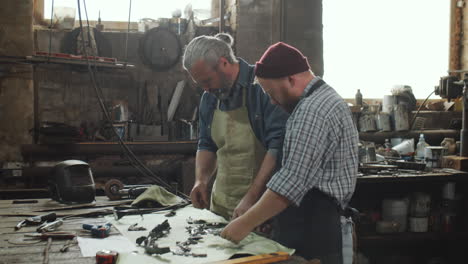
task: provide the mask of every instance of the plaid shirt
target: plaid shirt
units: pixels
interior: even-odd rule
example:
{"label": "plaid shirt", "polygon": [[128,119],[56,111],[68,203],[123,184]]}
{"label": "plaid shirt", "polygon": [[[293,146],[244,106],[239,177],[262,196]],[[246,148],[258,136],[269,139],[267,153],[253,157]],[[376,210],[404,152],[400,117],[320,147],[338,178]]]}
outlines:
{"label": "plaid shirt", "polygon": [[[285,197],[298,206],[304,197],[310,189],[316,188],[334,198],[344,208],[352,197],[355,187],[358,170],[358,132],[353,122],[351,113],[348,106],[332,87],[323,82],[319,87],[313,87],[321,78],[315,77],[305,89],[302,97],[286,123],[286,132],[284,141],[282,167],[277,173],[273,175],[267,186],[271,190]],[[315,89],[310,96],[304,97],[311,88]]]}

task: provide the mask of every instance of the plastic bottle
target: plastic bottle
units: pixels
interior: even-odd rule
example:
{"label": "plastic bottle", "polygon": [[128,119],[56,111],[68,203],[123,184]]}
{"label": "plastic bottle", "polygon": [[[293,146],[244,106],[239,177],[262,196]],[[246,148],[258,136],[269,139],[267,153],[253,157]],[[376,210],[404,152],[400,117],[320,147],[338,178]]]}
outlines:
{"label": "plastic bottle", "polygon": [[425,156],[425,149],[428,145],[429,146],[425,141],[424,134],[420,134],[419,140],[416,147],[416,159],[423,160],[424,160]]}
{"label": "plastic bottle", "polygon": [[387,152],[391,151],[392,147],[392,146],[389,139],[385,139],[384,147],[386,152]]}
{"label": "plastic bottle", "polygon": [[355,96],[355,100],[356,106],[362,106],[363,104],[363,99],[362,95],[360,91],[360,89],[358,89],[356,94]]}

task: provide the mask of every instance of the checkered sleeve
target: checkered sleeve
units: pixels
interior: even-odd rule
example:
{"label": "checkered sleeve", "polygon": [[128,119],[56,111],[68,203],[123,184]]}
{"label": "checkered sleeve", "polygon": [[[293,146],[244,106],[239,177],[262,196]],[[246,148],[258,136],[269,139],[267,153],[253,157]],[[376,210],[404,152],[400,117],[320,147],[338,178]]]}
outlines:
{"label": "checkered sleeve", "polygon": [[335,141],[330,139],[333,133],[330,133],[330,126],[324,116],[309,110],[307,106],[295,112],[293,120],[289,120],[287,125],[283,151],[284,153],[283,162],[283,166],[277,173],[273,175],[267,186],[267,188],[285,197],[298,206],[306,194],[319,180],[317,176],[322,174],[322,164],[327,162],[335,146],[333,145]]}

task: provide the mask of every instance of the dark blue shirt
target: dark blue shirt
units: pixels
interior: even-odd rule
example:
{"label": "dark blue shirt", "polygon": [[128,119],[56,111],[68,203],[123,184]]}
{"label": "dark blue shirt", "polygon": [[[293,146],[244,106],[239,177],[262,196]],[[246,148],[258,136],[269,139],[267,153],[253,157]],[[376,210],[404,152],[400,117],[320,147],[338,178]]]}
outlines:
{"label": "dark blue shirt", "polygon": [[[220,101],[220,111],[227,111],[236,109],[242,106],[243,93],[247,90],[246,102],[250,123],[253,130],[257,138],[269,152],[275,155],[281,151],[285,129],[285,125],[289,115],[278,106],[271,104],[269,97],[258,84],[253,84],[254,76],[254,66],[248,64],[243,60],[239,58],[239,74],[228,99]],[[218,103],[218,99],[212,94],[205,92],[202,96],[199,109],[199,133],[198,150],[206,150],[214,152],[218,149],[211,136],[211,124],[213,119],[214,111],[217,107]]]}

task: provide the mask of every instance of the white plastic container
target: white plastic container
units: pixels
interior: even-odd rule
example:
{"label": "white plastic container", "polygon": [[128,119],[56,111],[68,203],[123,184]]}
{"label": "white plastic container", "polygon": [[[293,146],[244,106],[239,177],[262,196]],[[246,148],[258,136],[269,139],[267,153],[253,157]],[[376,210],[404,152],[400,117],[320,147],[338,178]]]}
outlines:
{"label": "white plastic container", "polygon": [[409,155],[413,153],[414,153],[414,139],[406,139],[401,142],[401,143],[397,145],[392,147],[392,149],[397,151],[400,155]]}
{"label": "white plastic container", "polygon": [[405,232],[407,227],[408,204],[406,200],[402,199],[385,199],[382,203],[382,216],[384,221],[393,221],[399,223],[399,232]]}

